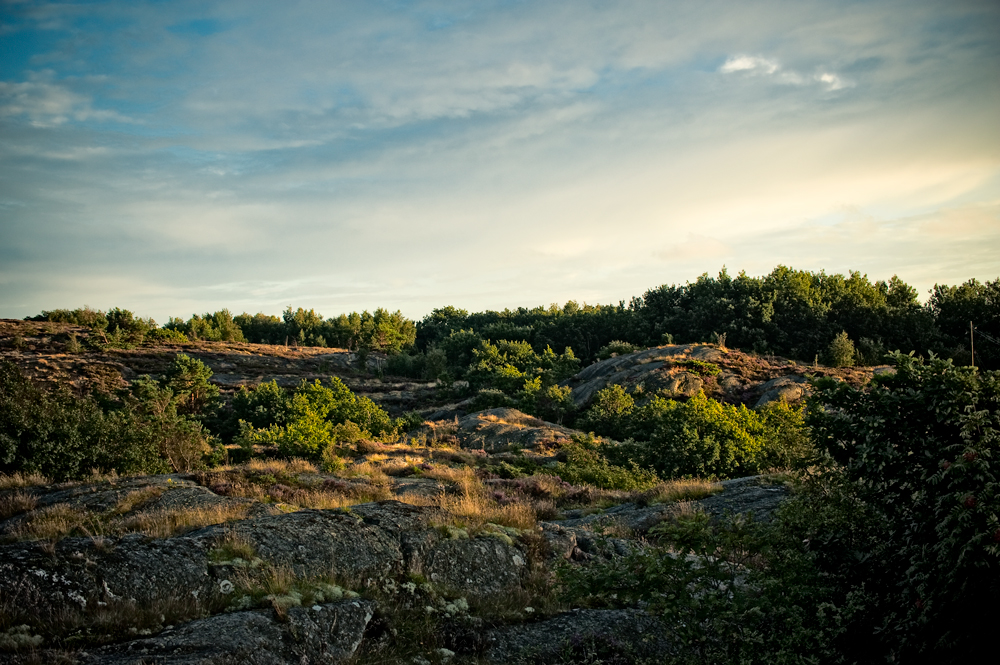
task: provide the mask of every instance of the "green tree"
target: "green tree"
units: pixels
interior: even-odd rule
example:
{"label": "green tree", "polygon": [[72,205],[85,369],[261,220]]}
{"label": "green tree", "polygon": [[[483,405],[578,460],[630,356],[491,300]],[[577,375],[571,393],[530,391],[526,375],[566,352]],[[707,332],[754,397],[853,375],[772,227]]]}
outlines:
{"label": "green tree", "polygon": [[828,347],[826,355],[830,366],[835,367],[841,367],[850,366],[854,364],[856,353],[854,344],[845,331],[841,331],[833,340]]}
{"label": "green tree", "polygon": [[210,382],[213,371],[199,359],[189,357],[185,354],[178,354],[167,373],[166,382],[179,402],[178,407],[179,411],[184,414],[196,415],[203,414],[212,409],[216,405],[219,395],[219,388]]}

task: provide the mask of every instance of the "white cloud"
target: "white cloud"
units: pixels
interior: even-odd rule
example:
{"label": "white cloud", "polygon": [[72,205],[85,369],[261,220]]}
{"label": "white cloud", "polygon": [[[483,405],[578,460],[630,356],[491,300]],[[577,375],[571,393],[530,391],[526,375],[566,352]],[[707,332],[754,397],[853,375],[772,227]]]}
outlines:
{"label": "white cloud", "polygon": [[815,75],[814,79],[822,84],[826,85],[827,89],[831,91],[843,89],[843,88],[853,86],[853,83],[846,81],[836,74],[826,72]]}
{"label": "white cloud", "polygon": [[795,70],[784,69],[777,60],[757,56],[741,55],[735,55],[728,58],[718,71],[724,74],[742,73],[752,75],[772,76],[782,83],[799,86],[811,83],[818,83],[824,85],[828,91],[835,91],[855,85],[837,74],[829,72],[820,72],[811,77],[804,76]]}
{"label": "white cloud", "polygon": [[742,55],[738,56],[731,56],[720,68],[721,73],[746,72],[751,72],[767,74],[773,74],[781,67],[777,62],[764,58],[751,56]]}

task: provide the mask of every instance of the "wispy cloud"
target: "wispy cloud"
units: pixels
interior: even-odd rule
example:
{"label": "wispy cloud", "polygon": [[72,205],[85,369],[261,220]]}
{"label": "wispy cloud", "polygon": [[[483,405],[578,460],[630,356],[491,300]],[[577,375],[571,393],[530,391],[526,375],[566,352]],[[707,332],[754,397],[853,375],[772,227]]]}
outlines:
{"label": "wispy cloud", "polygon": [[782,83],[794,85],[804,85],[812,83],[817,83],[823,86],[829,91],[833,91],[854,86],[853,82],[847,81],[837,74],[825,71],[820,71],[811,76],[806,76],[796,71],[783,68],[777,60],[757,56],[737,55],[728,58],[719,68],[719,72],[726,74],[741,73],[745,75],[757,75],[771,77]]}
{"label": "wispy cloud", "polygon": [[[448,302],[474,309],[579,298],[613,303],[664,281],[682,281],[720,266],[766,270],[779,261],[810,268],[847,269],[860,256],[871,274],[927,277],[913,266],[938,248],[939,231],[958,217],[941,214],[938,227],[920,216],[1000,201],[1000,129],[997,125],[1000,8],[993,4],[895,0],[882,3],[657,1],[511,3],[500,0],[385,4],[341,2],[277,4],[264,0],[5,4],[4,35],[18,50],[0,69],[0,315],[19,316],[62,305],[127,306],[158,318],[225,306],[276,311],[293,301],[328,312],[387,305],[417,316]],[[819,233],[812,221],[848,207],[906,230],[905,252],[865,250],[861,239]],[[945,246],[944,253],[995,243],[981,214],[962,245]],[[980,251],[972,276],[996,277],[1000,260]],[[869,237],[883,243],[892,233],[881,231]]]}

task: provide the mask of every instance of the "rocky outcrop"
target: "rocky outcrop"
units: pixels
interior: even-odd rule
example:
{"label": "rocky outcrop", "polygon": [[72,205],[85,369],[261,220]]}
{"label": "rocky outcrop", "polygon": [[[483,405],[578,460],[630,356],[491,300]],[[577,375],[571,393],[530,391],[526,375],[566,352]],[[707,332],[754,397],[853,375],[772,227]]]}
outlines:
{"label": "rocky outcrop", "polygon": [[247,611],[218,615],[188,623],[176,629],[167,630],[157,636],[102,648],[80,659],[81,665],[225,665],[240,663],[251,665],[300,665],[304,663],[342,663],[351,658],[358,649],[375,608],[371,601],[357,599],[338,603],[290,608],[281,620],[270,610]]}
{"label": "rocky outcrop", "polygon": [[807,366],[776,357],[753,355],[734,350],[725,350],[712,345],[688,344],[656,347],[594,363],[561,384],[572,388],[571,396],[577,408],[585,408],[600,390],[612,385],[622,385],[628,392],[679,398],[691,397],[701,391],[714,398],[750,406],[761,406],[776,399],[795,403],[809,394],[809,376],[829,376],[859,386],[871,378],[872,370],[868,368],[845,368],[835,369],[817,366]]}
{"label": "rocky outcrop", "polygon": [[463,448],[483,450],[490,453],[502,452],[513,448],[530,450],[545,446],[556,446],[571,439],[572,435],[578,433],[574,430],[530,416],[518,410],[509,408],[494,408],[465,416],[458,421],[458,430],[456,434]]}
{"label": "rocky outcrop", "polygon": [[797,375],[787,375],[767,381],[756,390],[762,393],[754,406],[759,407],[776,400],[782,400],[790,403],[799,401],[809,393],[810,387],[807,377]]}
{"label": "rocky outcrop", "polygon": [[592,364],[562,384],[572,388],[571,397],[578,408],[588,404],[598,391],[614,383],[633,389],[641,383],[646,392],[654,392],[660,388],[694,394],[705,384],[698,376],[682,369],[675,371],[677,361],[692,360],[711,362],[718,360],[723,356],[723,351],[713,346],[701,345],[667,345],[611,358]]}

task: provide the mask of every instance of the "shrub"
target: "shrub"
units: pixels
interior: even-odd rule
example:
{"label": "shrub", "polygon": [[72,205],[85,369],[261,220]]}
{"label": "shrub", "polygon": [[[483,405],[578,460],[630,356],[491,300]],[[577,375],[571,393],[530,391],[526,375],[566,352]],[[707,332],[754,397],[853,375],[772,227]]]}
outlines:
{"label": "shrub", "polygon": [[[655,472],[640,468],[633,461],[629,461],[623,466],[611,464],[603,453],[605,447],[595,441],[593,437],[575,435],[570,443],[564,444],[561,452],[566,458],[566,462],[560,462],[550,468],[552,473],[567,482],[575,485],[584,484],[604,489],[633,491],[650,489],[660,482]],[[548,469],[541,471],[548,473]]]}
{"label": "shrub", "polygon": [[64,390],[50,392],[35,386],[14,364],[3,362],[0,366],[0,473],[44,474],[58,481],[82,477],[95,468],[105,472],[114,471],[121,474],[164,472],[169,468],[160,454],[161,433],[138,412],[133,403],[109,404],[107,413],[93,397],[77,397]]}
{"label": "shrub", "polygon": [[900,662],[922,658],[930,662],[952,660],[974,644],[982,643],[993,627],[989,611],[1000,591],[1000,496],[996,463],[1000,450],[1000,372],[978,372],[935,357],[927,362],[896,353],[893,357],[897,372],[875,376],[869,391],[827,382],[819,384],[809,419],[819,445],[842,467],[846,490],[876,516],[877,544],[866,554],[872,561],[869,585],[878,602],[873,612],[880,620],[879,630]]}
{"label": "shrub", "polygon": [[600,348],[597,354],[597,358],[601,360],[608,359],[615,356],[630,354],[641,348],[630,343],[617,340],[613,340],[606,345]]}
{"label": "shrub", "polygon": [[856,355],[854,344],[848,336],[846,332],[842,331],[833,340],[830,344],[827,350],[827,358],[831,367],[843,367],[853,365]]}
{"label": "shrub", "polygon": [[275,446],[282,455],[318,459],[330,445],[338,445],[342,437],[355,428],[367,438],[375,437],[390,438],[397,434],[397,422],[368,398],[355,395],[339,378],[333,377],[328,388],[318,380],[311,384],[304,382],[284,404],[280,404],[281,389],[275,384],[267,389],[256,399],[264,384],[255,390],[242,393],[240,410],[248,410],[256,404],[262,408],[258,422],[265,420],[268,408],[281,415],[280,423],[277,419],[264,427],[257,427],[251,422],[240,420],[240,431],[235,440],[244,448],[252,450],[253,445]]}
{"label": "shrub", "polygon": [[167,374],[167,384],[172,390],[177,399],[179,410],[184,413],[191,414],[201,414],[214,406],[219,397],[219,388],[210,382],[213,371],[199,359],[189,357],[185,354],[178,354]]}

